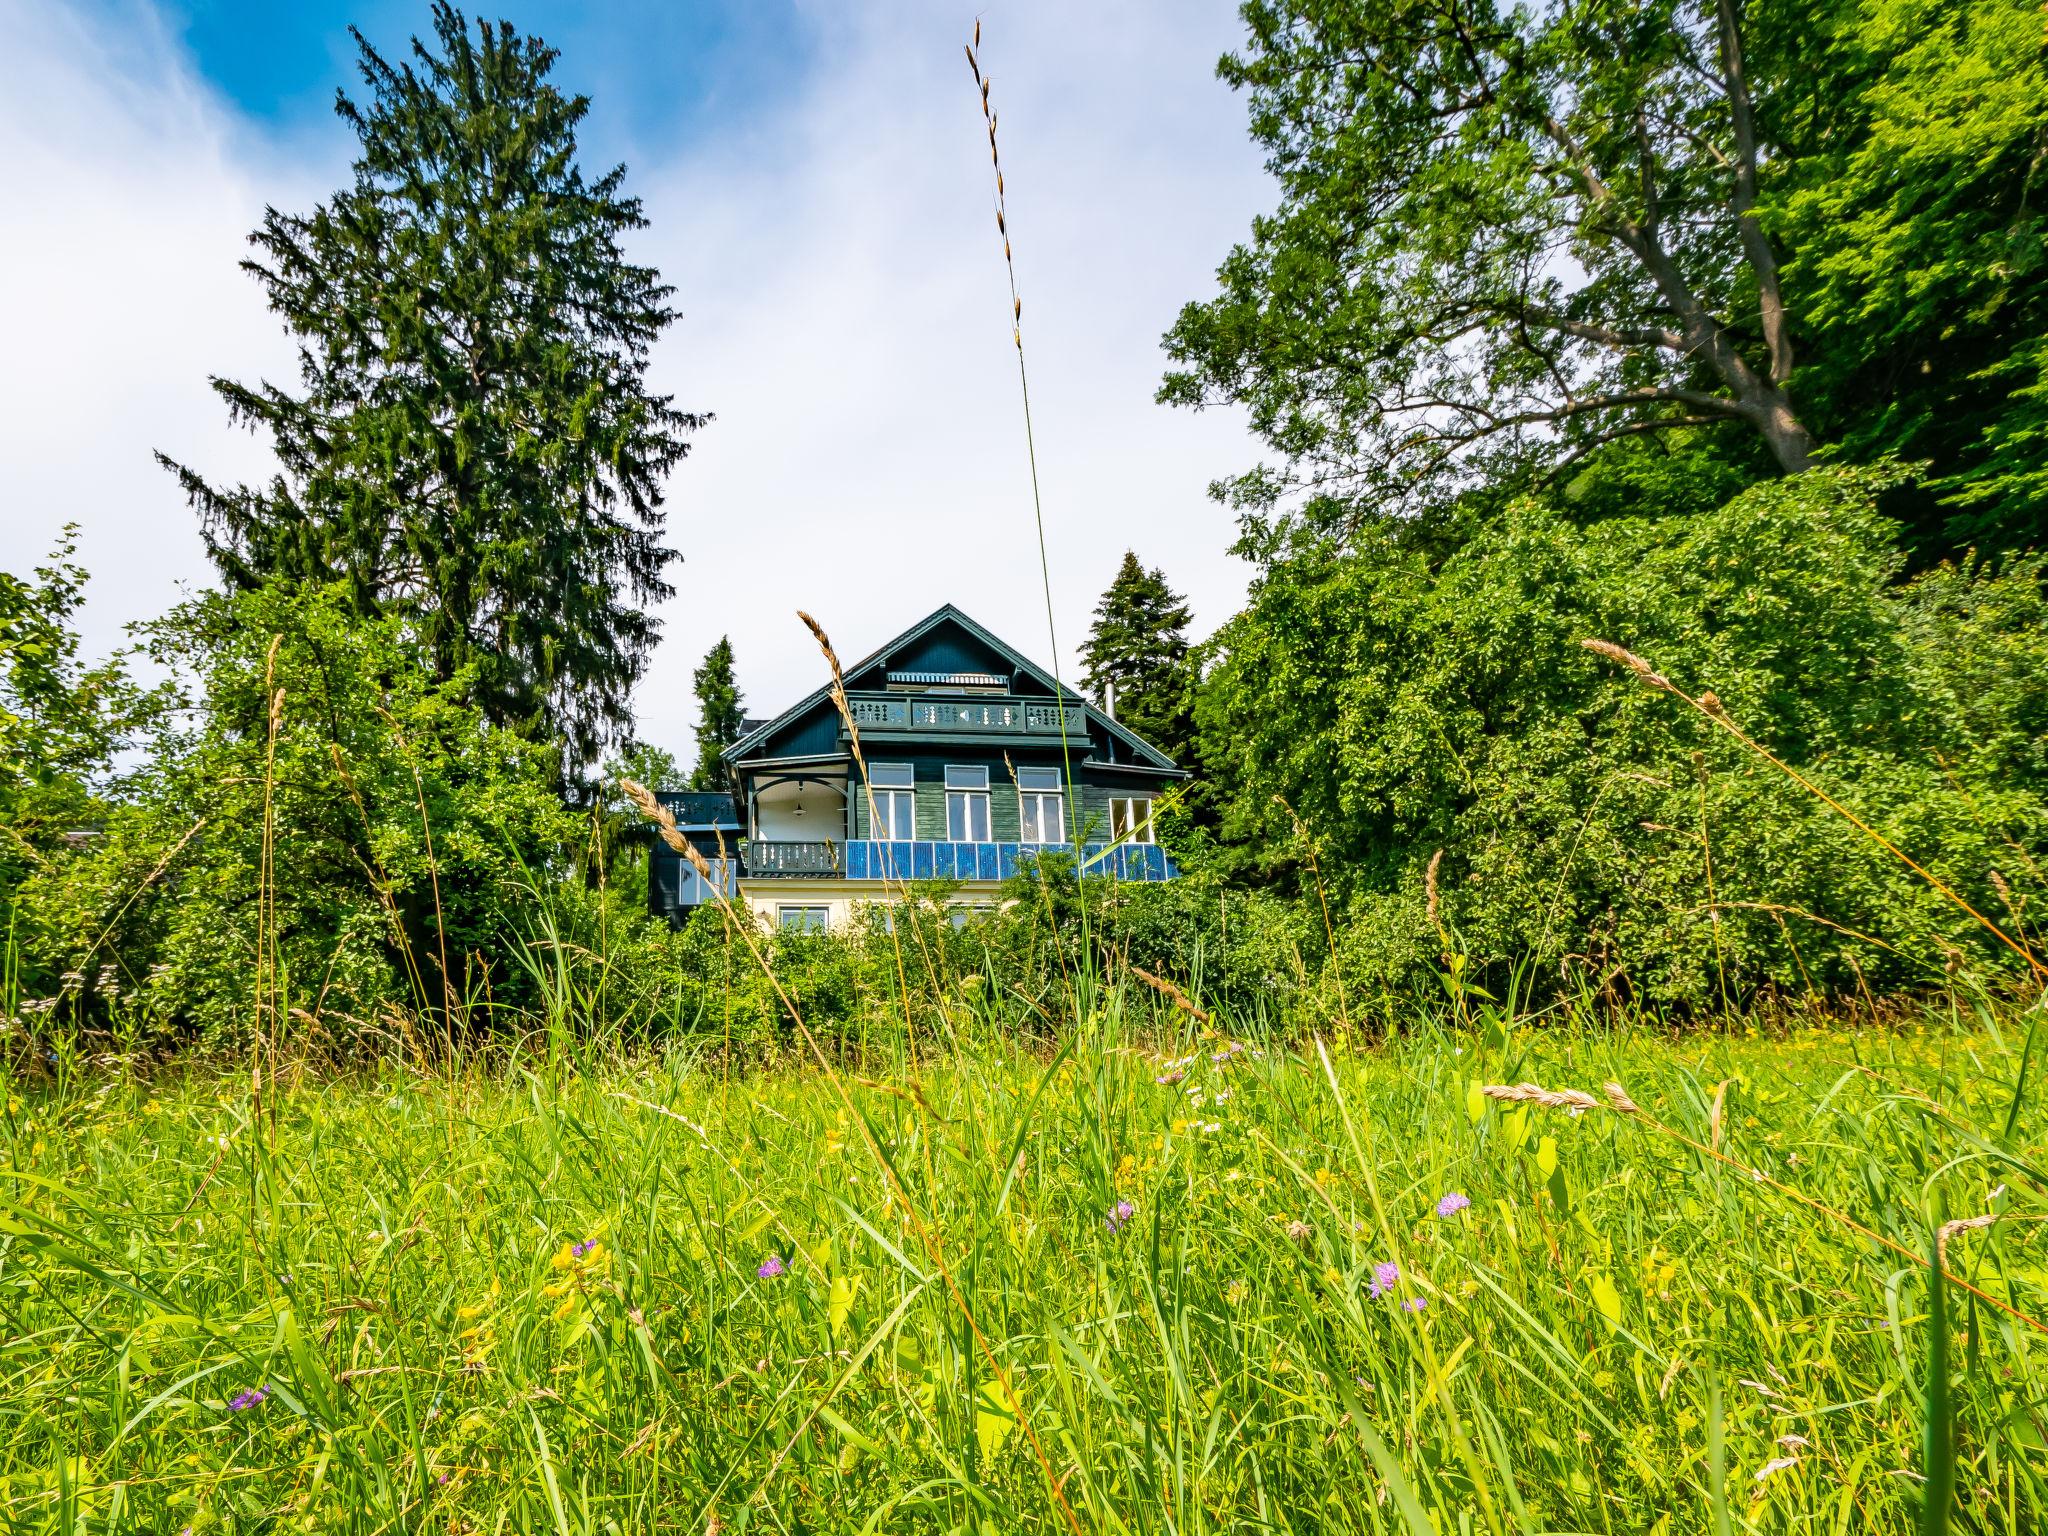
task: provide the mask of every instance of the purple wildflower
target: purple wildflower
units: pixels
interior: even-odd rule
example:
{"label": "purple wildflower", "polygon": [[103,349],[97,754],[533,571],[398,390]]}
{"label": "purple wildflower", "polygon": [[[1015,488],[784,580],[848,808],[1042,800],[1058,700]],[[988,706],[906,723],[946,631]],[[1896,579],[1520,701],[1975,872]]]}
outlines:
{"label": "purple wildflower", "polygon": [[572,1256],[579,1259],[583,1257],[597,1246],[597,1239],[591,1238],[578,1243],[571,1248]]}
{"label": "purple wildflower", "polygon": [[259,1386],[255,1388],[245,1390],[232,1399],[228,1405],[231,1411],[240,1412],[254,1407],[262,1403],[268,1396],[267,1387]]}
{"label": "purple wildflower", "polygon": [[1369,1286],[1369,1295],[1376,1299],[1391,1292],[1398,1284],[1400,1277],[1400,1269],[1396,1262],[1389,1260],[1376,1263],[1374,1267],[1373,1278]]}
{"label": "purple wildflower", "polygon": [[1468,1207],[1471,1203],[1468,1197],[1461,1192],[1454,1191],[1444,1195],[1435,1208],[1439,1218],[1447,1218]]}
{"label": "purple wildflower", "polygon": [[1127,1200],[1119,1200],[1105,1219],[1105,1225],[1112,1234],[1117,1233],[1135,1214],[1135,1207]]}
{"label": "purple wildflower", "polygon": [[1183,1081],[1185,1077],[1185,1072],[1176,1066],[1154,1077],[1155,1085],[1174,1085]]}
{"label": "purple wildflower", "polygon": [[1418,1295],[1404,1300],[1401,1304],[1402,1310],[1418,1313],[1427,1305],[1427,1299]]}
{"label": "purple wildflower", "polygon": [[764,1280],[776,1278],[784,1274],[787,1266],[779,1255],[771,1254],[757,1268],[757,1277]]}

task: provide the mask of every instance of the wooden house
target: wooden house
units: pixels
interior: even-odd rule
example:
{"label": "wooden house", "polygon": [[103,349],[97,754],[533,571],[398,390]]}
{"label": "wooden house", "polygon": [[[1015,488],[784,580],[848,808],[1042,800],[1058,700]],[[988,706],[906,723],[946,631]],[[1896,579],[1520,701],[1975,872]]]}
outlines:
{"label": "wooden house", "polygon": [[[1154,799],[1186,774],[1165,755],[949,604],[845,670],[845,688],[862,760],[827,684],[774,718],[753,726],[723,754],[730,793],[665,796],[686,836],[725,874],[729,891],[777,927],[821,929],[847,920],[861,904],[900,898],[908,881],[958,882],[952,900],[961,916],[994,903],[1001,883],[1048,849],[1070,856],[1087,876],[1134,880],[1171,879],[1175,865],[1153,836]],[[711,896],[703,881],[678,856],[658,846],[650,885],[652,908],[678,921]]]}

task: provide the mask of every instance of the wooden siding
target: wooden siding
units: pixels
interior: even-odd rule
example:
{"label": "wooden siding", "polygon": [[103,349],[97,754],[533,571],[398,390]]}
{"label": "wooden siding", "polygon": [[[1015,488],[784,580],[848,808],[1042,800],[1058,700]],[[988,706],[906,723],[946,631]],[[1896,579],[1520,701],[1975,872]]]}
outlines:
{"label": "wooden siding", "polygon": [[[908,647],[885,658],[887,670],[943,672],[991,672],[1006,679],[1012,675],[1013,667],[1009,659],[974,640],[972,636],[950,625],[945,625],[926,634]],[[884,669],[879,665],[874,671],[878,674]]]}
{"label": "wooden siding", "polygon": [[[895,750],[872,753],[870,762],[910,763],[913,774],[915,837],[921,841],[947,840],[945,770],[949,764],[987,766],[990,780],[991,842],[1013,842],[1020,839],[1019,794],[1001,755],[990,757],[973,748],[946,753]],[[1109,803],[1112,796],[1161,794],[1165,780],[1148,784],[1118,775],[1113,783],[1092,781],[1086,768],[1076,767],[1082,781],[1068,794],[1066,806],[1070,842],[1109,841]],[[854,838],[867,840],[871,835],[871,817],[864,789],[855,783]],[[1059,767],[1059,760],[1026,759],[1024,766]]]}

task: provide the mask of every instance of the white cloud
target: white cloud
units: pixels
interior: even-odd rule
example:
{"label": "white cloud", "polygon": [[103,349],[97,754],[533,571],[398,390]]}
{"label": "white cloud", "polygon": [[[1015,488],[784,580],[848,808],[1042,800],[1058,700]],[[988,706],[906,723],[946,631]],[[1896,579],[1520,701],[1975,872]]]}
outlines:
{"label": "white cloud", "polygon": [[[683,318],[656,355],[656,384],[716,416],[672,481],[670,542],[685,554],[663,644],[638,698],[644,737],[686,751],[692,666],[720,633],[732,634],[751,710],[768,713],[816,686],[821,666],[793,611],[812,610],[851,658],[950,599],[1038,657],[1050,653],[985,137],[961,47],[974,19],[968,6],[929,2],[810,10],[803,88],[709,141],[633,146],[630,179],[653,223],[638,249],[676,284]],[[94,639],[173,600],[173,580],[206,575],[189,512],[148,454],[160,446],[220,476],[260,472],[260,447],[227,429],[204,375],[286,375],[291,352],[235,263],[265,201],[303,207],[334,184],[340,168],[266,145],[181,69],[116,55],[101,28],[0,0],[0,151],[19,185],[0,265],[15,314],[0,436],[0,565],[26,565],[67,517],[86,524]],[[1228,3],[1092,5],[1062,1],[986,12],[983,60],[993,76],[1021,288],[1056,619],[1069,673],[1092,606],[1128,544],[1191,595],[1200,629],[1221,622],[1242,598],[1245,570],[1224,553],[1234,530],[1205,485],[1256,457],[1236,420],[1155,407],[1160,334],[1269,196],[1237,102],[1212,73],[1237,29]]]}
{"label": "white cloud", "polygon": [[[966,6],[863,7],[860,21],[827,27],[815,88],[758,143],[692,156],[643,177],[659,262],[679,286],[686,319],[659,372],[683,403],[719,413],[675,480],[673,508],[685,593],[665,610],[668,637],[639,695],[644,735],[680,746],[691,710],[689,670],[719,633],[732,633],[751,709],[785,707],[821,678],[793,609],[812,610],[852,658],[949,599],[1041,659],[1050,650],[986,141],[961,47],[973,22]],[[1256,452],[1228,414],[1170,412],[1151,403],[1163,362],[1156,342],[1184,300],[1209,291],[1215,264],[1269,195],[1236,101],[1212,74],[1236,27],[1229,6],[1041,4],[992,10],[984,27],[984,64],[992,75],[1020,283],[1056,621],[1068,671],[1093,605],[1128,544],[1190,594],[1200,627],[1214,627],[1242,601],[1245,569],[1226,555],[1232,519],[1205,496],[1209,480],[1250,463]]]}
{"label": "white cloud", "polygon": [[267,197],[286,202],[310,193],[306,168],[268,163],[188,72],[160,61],[177,56],[146,9],[97,26],[57,8],[0,2],[0,165],[6,166],[6,212],[0,216],[0,290],[6,294],[7,367],[0,369],[0,566],[19,571],[42,559],[67,521],[81,524],[80,557],[93,575],[86,621],[88,642],[100,652],[119,642],[125,622],[159,613],[176,600],[179,581],[204,582],[210,574],[193,518],[151,452],[159,448],[229,475],[261,474],[268,455],[245,434],[230,432],[206,381],[209,373],[289,375],[293,353],[238,264]]}

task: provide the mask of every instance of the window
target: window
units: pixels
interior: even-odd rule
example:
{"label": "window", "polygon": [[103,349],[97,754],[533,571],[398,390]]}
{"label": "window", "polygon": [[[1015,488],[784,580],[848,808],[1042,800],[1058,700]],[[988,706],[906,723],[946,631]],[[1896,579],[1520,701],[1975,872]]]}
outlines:
{"label": "window", "polygon": [[1063,794],[1059,770],[1048,768],[1018,768],[1016,772],[1020,806],[1020,837],[1022,842],[1034,844],[1057,844],[1066,842]]}
{"label": "window", "polygon": [[1113,841],[1150,844],[1155,841],[1151,822],[1152,802],[1150,797],[1113,797],[1110,801],[1111,833]]}
{"label": "window", "polygon": [[868,766],[872,795],[870,837],[884,841],[909,841],[915,838],[912,765],[895,763],[875,763]]}
{"label": "window", "polygon": [[953,842],[986,842],[991,840],[988,770],[985,766],[948,765],[944,771],[947,796],[947,837]]}
{"label": "window", "polygon": [[994,910],[989,904],[956,904],[948,906],[947,919],[951,927],[957,930],[966,928],[969,923],[989,915]]}
{"label": "window", "polygon": [[824,933],[828,927],[829,908],[822,905],[782,905],[777,908],[778,926],[781,930],[811,933]]}

